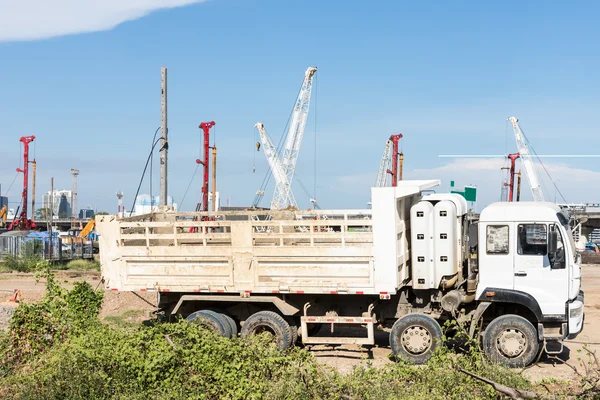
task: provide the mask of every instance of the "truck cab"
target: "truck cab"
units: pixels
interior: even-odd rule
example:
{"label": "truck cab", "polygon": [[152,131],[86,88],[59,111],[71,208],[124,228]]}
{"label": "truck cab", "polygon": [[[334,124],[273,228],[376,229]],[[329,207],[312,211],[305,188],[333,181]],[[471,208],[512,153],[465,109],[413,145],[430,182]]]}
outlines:
{"label": "truck cab", "polygon": [[514,309],[511,311],[525,318],[534,324],[540,342],[558,342],[568,338],[574,338],[583,328],[583,293],[581,289],[581,277],[580,256],[576,253],[574,240],[569,225],[569,215],[555,204],[544,202],[520,202],[516,203],[495,203],[483,209],[478,224],[478,257],[479,279],[475,298],[484,306],[491,305],[495,308]]}

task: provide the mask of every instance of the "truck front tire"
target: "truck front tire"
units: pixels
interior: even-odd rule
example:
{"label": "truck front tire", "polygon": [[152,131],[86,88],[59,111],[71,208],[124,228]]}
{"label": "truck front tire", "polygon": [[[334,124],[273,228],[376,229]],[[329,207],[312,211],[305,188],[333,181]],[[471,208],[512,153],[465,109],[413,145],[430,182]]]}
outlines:
{"label": "truck front tire", "polygon": [[537,332],[533,325],[526,319],[517,315],[503,315],[490,322],[483,335],[483,349],[485,354],[490,360],[511,368],[525,367],[533,362],[539,351],[539,342],[537,336]]}
{"label": "truck front tire", "polygon": [[425,364],[430,358],[441,340],[442,334],[442,330],[437,321],[428,315],[420,314],[408,314],[397,320],[394,324],[390,333],[390,345],[394,355],[399,359],[414,364]]}
{"label": "truck front tire", "polygon": [[241,330],[241,336],[246,338],[258,334],[265,332],[269,332],[274,335],[276,341],[276,345],[279,350],[284,350],[288,348],[292,340],[292,334],[290,326],[283,317],[276,313],[271,311],[260,311],[250,316],[244,323]]}

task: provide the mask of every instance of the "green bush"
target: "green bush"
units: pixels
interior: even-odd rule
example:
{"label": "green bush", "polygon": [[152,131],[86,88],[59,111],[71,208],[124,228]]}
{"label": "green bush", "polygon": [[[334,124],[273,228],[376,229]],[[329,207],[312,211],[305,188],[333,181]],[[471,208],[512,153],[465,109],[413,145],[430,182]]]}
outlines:
{"label": "green bush", "polygon": [[78,259],[70,261],[62,267],[57,269],[71,270],[84,271],[100,271],[100,264],[96,261],[89,260],[85,259]]}
{"label": "green bush", "polygon": [[32,272],[39,268],[39,265],[43,260],[40,254],[40,249],[41,243],[37,241],[26,242],[23,249],[23,253],[19,256],[15,256],[11,254],[2,255],[3,261],[3,270],[7,271],[28,272]]}
{"label": "green bush", "polygon": [[497,395],[491,387],[458,371],[459,367],[512,387],[529,388],[529,382],[513,371],[488,363],[477,349],[457,355],[444,347],[440,348],[428,364],[420,367],[397,363],[382,368],[360,367],[345,375],[320,365],[310,353],[297,347],[281,353],[271,345],[272,337],[266,334],[247,339],[226,339],[217,336],[197,325],[182,321],[170,324],[158,323],[125,329],[102,323],[98,318],[102,297],[102,292],[96,292],[85,282],[77,283],[70,292],[56,284],[48,267],[41,274],[47,278],[47,293],[41,302],[34,304],[22,304],[18,307],[8,333],[0,335],[0,398],[28,399],[308,399],[312,400],[355,399],[496,399]]}

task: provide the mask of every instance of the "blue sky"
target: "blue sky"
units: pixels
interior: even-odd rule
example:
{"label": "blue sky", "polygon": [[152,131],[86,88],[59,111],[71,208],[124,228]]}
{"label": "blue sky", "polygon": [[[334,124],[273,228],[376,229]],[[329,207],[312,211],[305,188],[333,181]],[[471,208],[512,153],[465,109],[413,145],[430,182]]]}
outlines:
{"label": "blue sky", "polygon": [[[254,122],[263,121],[275,142],[281,136],[306,68],[314,64],[319,69],[297,174],[312,193],[314,186],[315,126],[317,139],[317,198],[323,208],[365,208],[385,142],[391,133],[404,133],[405,178],[443,179],[443,191],[451,178],[460,186],[474,184],[479,187],[480,206],[500,198],[502,160],[440,159],[439,154],[502,154],[516,151],[514,137],[505,117],[515,115],[538,154],[599,154],[597,121],[600,56],[598,50],[600,4],[580,1],[576,7],[561,1],[454,2],[215,0],[205,2],[141,0],[134,11],[111,0],[107,0],[90,12],[91,0],[57,0],[49,10],[38,0],[18,2],[0,0],[0,75],[3,81],[0,102],[1,146],[0,182],[4,194],[13,180],[19,159],[19,136],[36,135],[35,154],[38,164],[38,205],[53,175],[56,188],[71,188],[70,168],[80,169],[78,206],[90,205],[112,212],[116,211],[115,191],[123,190],[125,206],[129,209],[160,117],[160,66],[169,68],[170,194],[180,203],[200,156],[200,121],[216,121],[219,187],[223,205],[228,197],[232,205],[250,205],[268,167],[263,153],[255,150]],[[569,202],[600,201],[598,159],[545,159],[544,163]],[[182,208],[193,209],[200,196],[201,173],[197,174]],[[301,207],[310,207],[309,199],[297,184],[293,187]],[[19,177],[8,194],[11,201],[19,201],[21,181]],[[273,189],[271,183],[262,205],[268,205]],[[554,200],[555,192],[546,178],[549,199]],[[158,194],[158,168],[155,168],[154,187]],[[524,199],[532,198],[525,184]],[[141,193],[148,193],[148,180]]]}

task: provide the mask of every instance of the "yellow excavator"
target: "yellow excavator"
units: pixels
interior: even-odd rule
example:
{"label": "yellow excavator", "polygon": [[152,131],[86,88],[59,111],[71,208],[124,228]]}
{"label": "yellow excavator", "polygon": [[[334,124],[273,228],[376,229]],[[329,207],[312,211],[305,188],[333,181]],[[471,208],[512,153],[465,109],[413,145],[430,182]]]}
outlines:
{"label": "yellow excavator", "polygon": [[0,211],[0,228],[4,228],[6,226],[7,214],[7,207],[5,204]]}
{"label": "yellow excavator", "polygon": [[84,238],[94,229],[95,225],[95,220],[93,219],[91,219],[86,225],[80,233],[78,237],[80,238]]}

